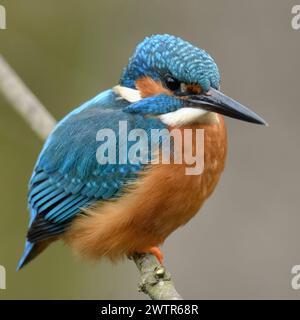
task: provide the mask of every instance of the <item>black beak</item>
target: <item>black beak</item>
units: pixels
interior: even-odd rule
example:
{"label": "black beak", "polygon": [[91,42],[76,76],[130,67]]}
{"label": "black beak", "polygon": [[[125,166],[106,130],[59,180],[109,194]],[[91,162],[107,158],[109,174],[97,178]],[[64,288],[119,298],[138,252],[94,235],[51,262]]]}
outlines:
{"label": "black beak", "polygon": [[193,107],[198,107],[205,110],[214,112],[237,119],[248,122],[264,125],[268,125],[265,120],[255,113],[249,109],[238,102],[229,97],[225,95],[221,92],[215,89],[211,88],[208,93],[197,95],[190,95],[186,101],[186,106]]}

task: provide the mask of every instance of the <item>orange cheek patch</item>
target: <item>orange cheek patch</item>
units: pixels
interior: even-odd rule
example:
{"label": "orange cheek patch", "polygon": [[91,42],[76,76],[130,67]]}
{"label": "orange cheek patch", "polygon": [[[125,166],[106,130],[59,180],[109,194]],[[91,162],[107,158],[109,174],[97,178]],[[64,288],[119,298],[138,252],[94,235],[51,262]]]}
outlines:
{"label": "orange cheek patch", "polygon": [[202,91],[202,87],[201,89],[200,85],[196,84],[188,84],[187,87],[187,91],[195,94],[200,94]]}
{"label": "orange cheek patch", "polygon": [[139,91],[141,95],[142,98],[144,98],[160,94],[164,94],[173,95],[172,91],[169,90],[164,87],[160,81],[156,81],[149,77],[145,77],[138,79],[136,82],[136,87]]}

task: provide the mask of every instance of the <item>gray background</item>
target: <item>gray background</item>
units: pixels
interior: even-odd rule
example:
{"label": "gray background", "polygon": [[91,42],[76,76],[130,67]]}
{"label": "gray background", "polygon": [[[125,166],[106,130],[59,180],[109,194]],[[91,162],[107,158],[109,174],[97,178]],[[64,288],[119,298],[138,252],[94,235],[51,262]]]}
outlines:
{"label": "gray background", "polygon": [[[173,275],[177,288],[185,298],[202,299],[233,299],[300,298],[300,292],[291,288],[291,266],[300,264],[299,161],[299,119],[300,113],[299,66],[300,32],[291,29],[291,8],[297,1],[277,0],[226,0],[190,0],[114,1],[2,0],[1,4],[6,6],[8,30],[0,31],[0,51],[55,117],[59,119],[72,109],[97,93],[117,83],[121,71],[136,44],[146,36],[156,33],[171,33],[182,37],[207,50],[217,61],[222,77],[222,91],[244,103],[263,116],[271,126],[267,128],[227,119],[229,134],[229,152],[225,172],[215,192],[198,215],[187,225],[170,236],[164,245],[165,263]],[[0,299],[15,298],[44,298],[99,299],[144,298],[136,290],[138,273],[133,263],[127,260],[116,265],[104,261],[94,264],[75,260],[69,249],[58,243],[54,244],[41,256],[21,272],[15,274],[15,268],[22,251],[28,216],[26,209],[27,182],[42,144],[0,94],[0,195],[1,199],[0,250],[0,264],[7,267],[7,291],[0,290]]]}

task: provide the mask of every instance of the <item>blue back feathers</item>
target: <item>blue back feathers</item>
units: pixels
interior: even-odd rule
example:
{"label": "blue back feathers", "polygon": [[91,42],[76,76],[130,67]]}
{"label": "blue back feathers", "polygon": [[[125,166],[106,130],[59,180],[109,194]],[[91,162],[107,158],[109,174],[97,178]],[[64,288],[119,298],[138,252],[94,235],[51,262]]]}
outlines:
{"label": "blue back feathers", "polygon": [[[140,163],[133,164],[129,163],[119,164],[118,158],[115,164],[99,164],[96,157],[96,151],[101,143],[95,140],[98,130],[110,127],[116,133],[118,149],[119,137],[119,121],[127,121],[128,131],[135,128],[144,129],[149,135],[152,128],[162,129],[164,125],[157,119],[147,119],[142,116],[124,112],[128,102],[116,99],[117,97],[112,90],[108,90],[72,112],[59,123],[46,142],[35,167],[29,186],[29,207],[31,214],[31,221],[28,236],[29,241],[34,242],[41,241],[60,233],[65,229],[72,218],[81,211],[81,207],[86,207],[98,200],[116,197],[121,194],[123,186],[135,179],[144,166]],[[128,142],[128,150],[134,142]],[[150,149],[148,145],[147,151],[150,159]]]}

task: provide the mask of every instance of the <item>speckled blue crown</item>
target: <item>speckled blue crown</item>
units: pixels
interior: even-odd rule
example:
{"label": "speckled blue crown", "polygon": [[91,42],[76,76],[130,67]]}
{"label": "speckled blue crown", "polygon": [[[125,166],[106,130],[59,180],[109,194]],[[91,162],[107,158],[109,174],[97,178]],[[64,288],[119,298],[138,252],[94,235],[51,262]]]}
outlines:
{"label": "speckled blue crown", "polygon": [[155,79],[161,79],[166,73],[170,73],[174,77],[182,82],[189,83],[197,83],[207,92],[210,87],[219,88],[220,78],[218,68],[212,57],[205,51],[194,46],[188,42],[174,36],[165,34],[167,35],[155,35],[145,38],[137,47],[133,55],[130,59],[128,65],[124,70],[120,81],[121,85],[134,88],[135,86],[135,80],[143,76],[149,76]]}

